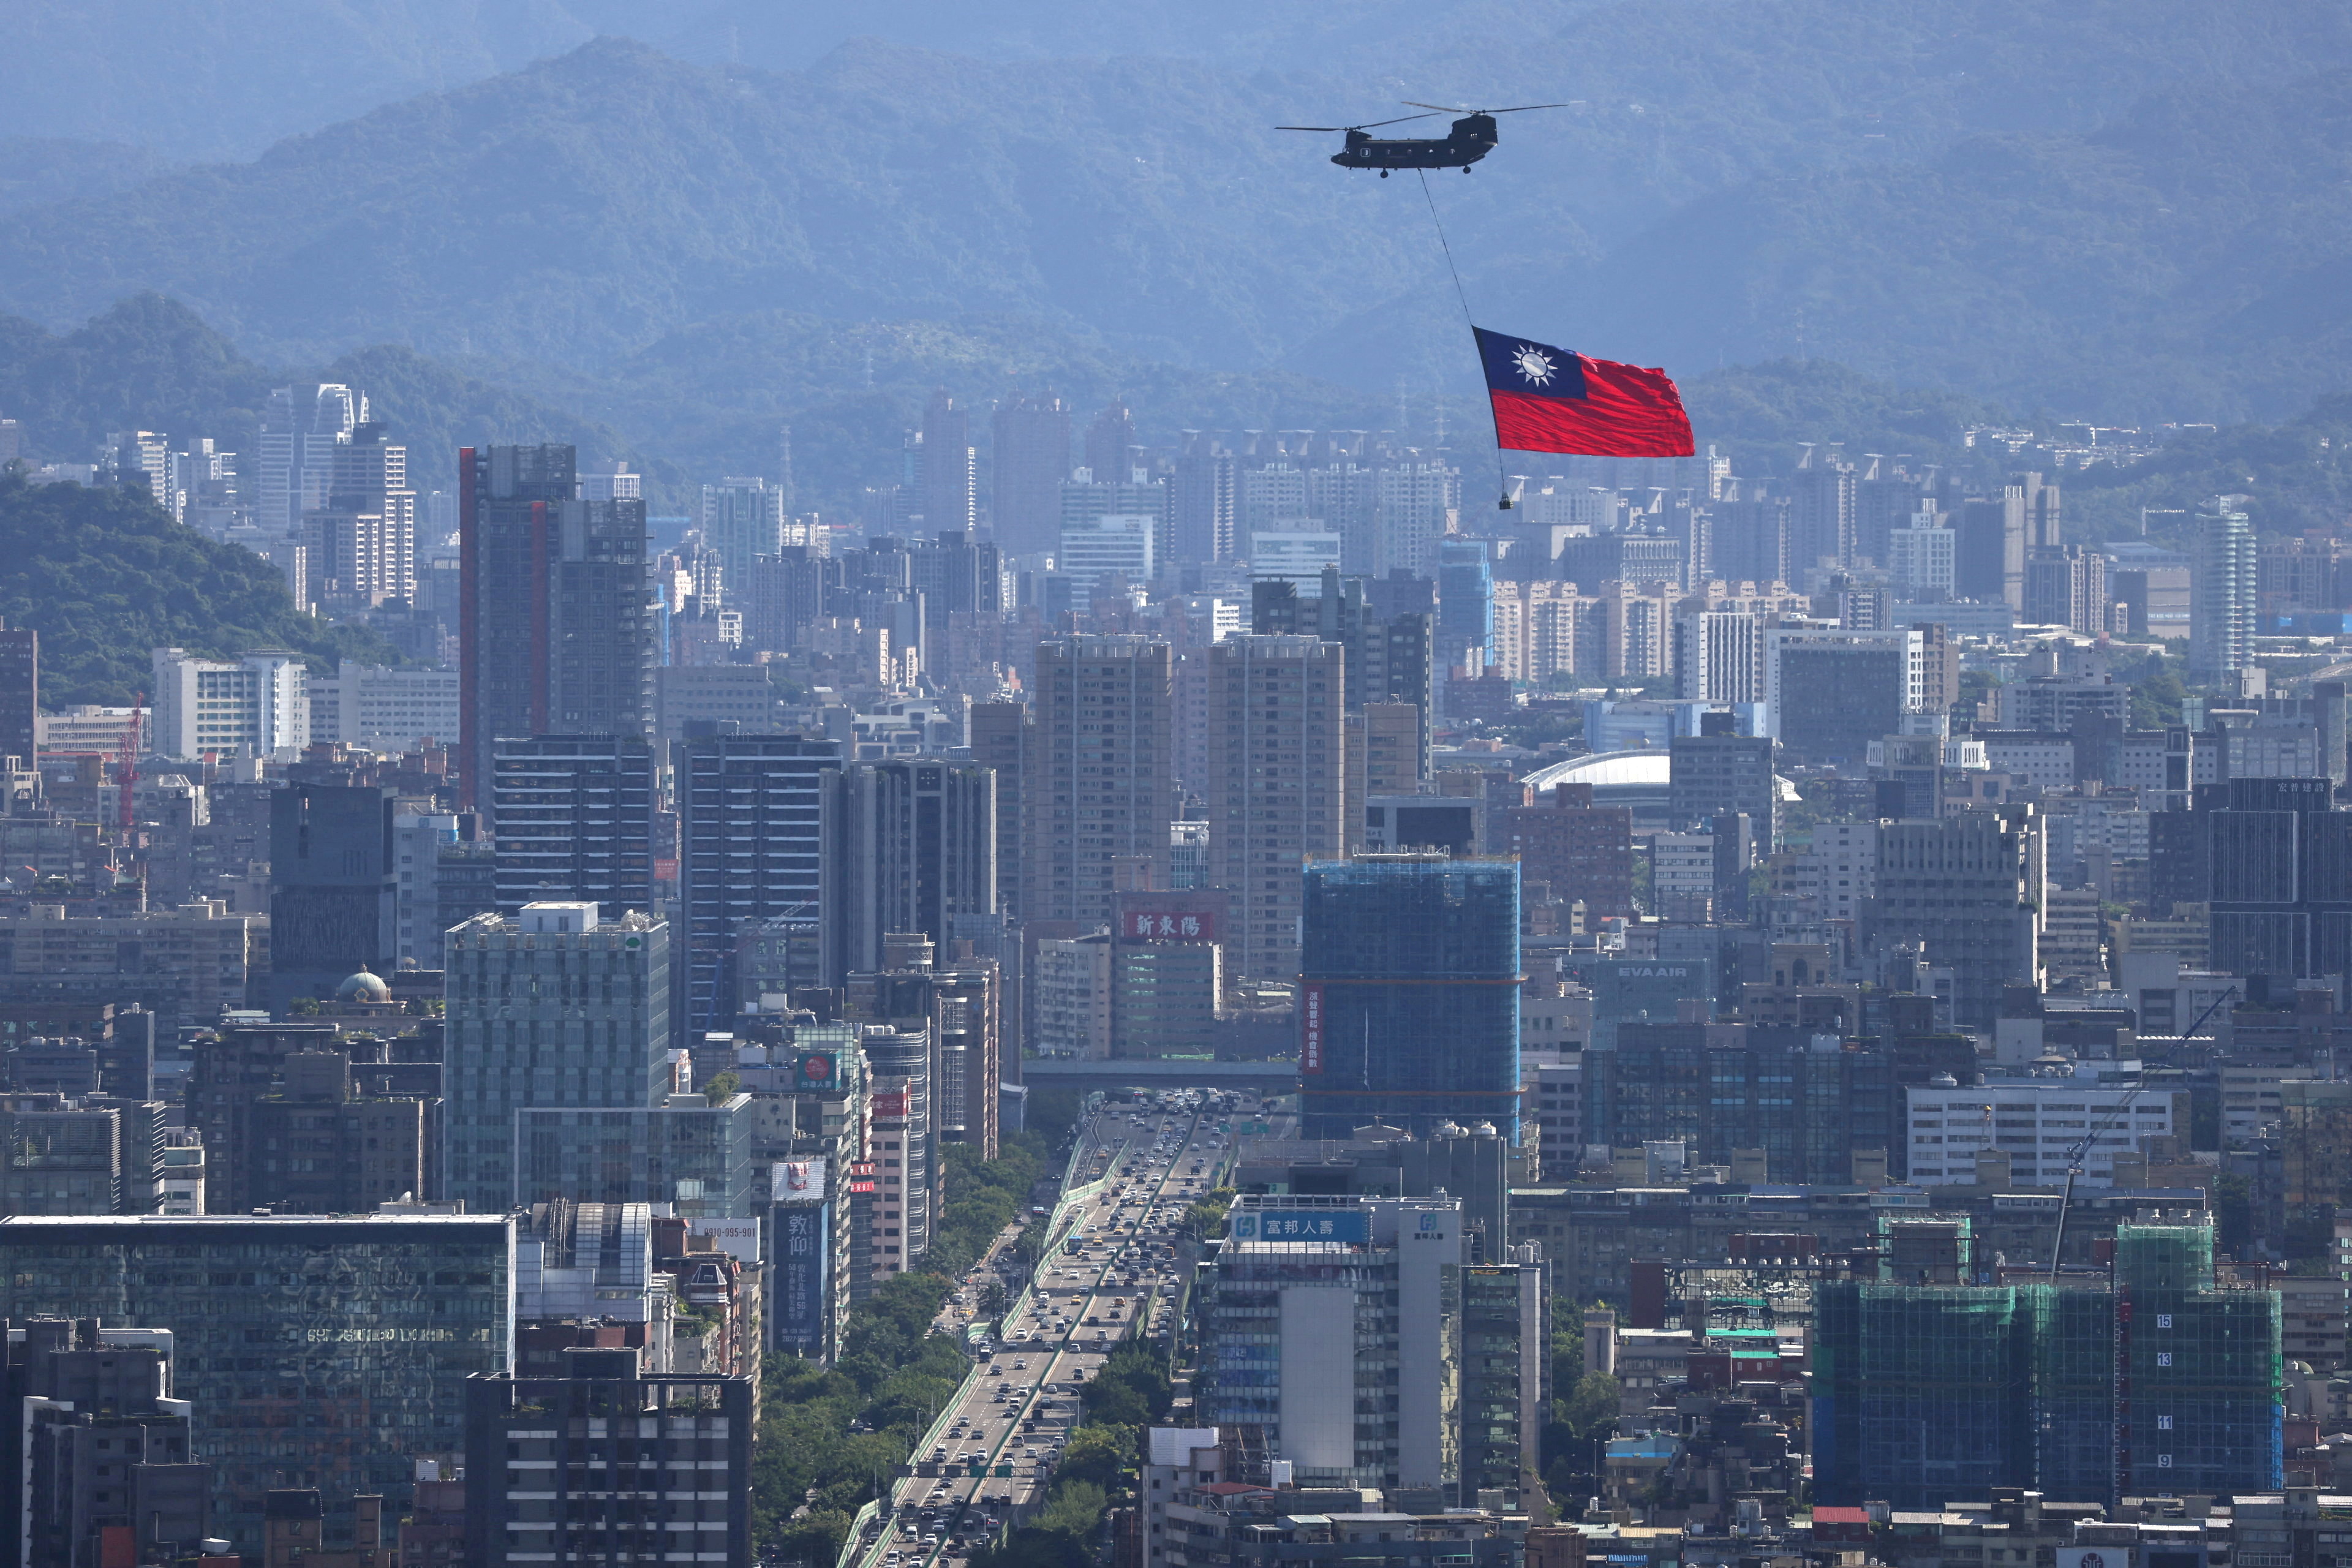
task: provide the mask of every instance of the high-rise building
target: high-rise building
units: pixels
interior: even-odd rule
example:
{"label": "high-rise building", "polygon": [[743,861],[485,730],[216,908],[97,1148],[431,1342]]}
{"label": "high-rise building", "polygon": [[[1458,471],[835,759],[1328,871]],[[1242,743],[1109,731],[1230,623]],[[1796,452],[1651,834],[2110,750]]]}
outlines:
{"label": "high-rise building", "polygon": [[[198,1420],[195,1457],[212,1463],[212,1532],[258,1561],[263,1549],[265,1494],[282,1481],[342,1498],[378,1493],[395,1517],[408,1510],[419,1454],[454,1451],[463,1441],[467,1380],[505,1368],[512,1357],[512,1225],[503,1214],[318,1216],[19,1218],[0,1221],[0,1314],[14,1322],[42,1316],[145,1326],[172,1335],[173,1398],[189,1402]],[[259,1367],[252,1347],[273,1347]]]}
{"label": "high-rise building", "polygon": [[1062,400],[1050,393],[1015,394],[999,405],[992,416],[992,523],[996,548],[1011,555],[1029,554],[1051,549],[1059,526],[1059,486],[1070,477],[1072,444],[1071,412]]}
{"label": "high-rise building", "polygon": [[1448,668],[1472,661],[1481,668],[1493,661],[1494,616],[1491,567],[1485,541],[1448,540],[1440,542],[1438,565],[1439,605],[1437,619],[1438,663]]}
{"label": "high-rise building", "polygon": [[989,768],[929,759],[848,764],[825,774],[822,784],[825,829],[822,882],[828,984],[839,986],[849,973],[883,969],[887,937],[919,932],[945,952],[956,916],[996,914],[997,805],[994,775]]}
{"label": "high-rise building", "polygon": [[894,1027],[905,1037],[926,1037],[931,1045],[927,1070],[929,1142],[933,1146],[963,1142],[981,1152],[981,1158],[994,1158],[998,1142],[997,1091],[1002,1079],[1001,973],[992,959],[938,960],[935,945],[918,932],[890,933],[880,968],[850,975],[844,993],[845,1016],[856,1021]]}
{"label": "high-rise building", "polygon": [[2029,551],[2025,567],[2021,619],[2029,624],[2063,626],[2095,636],[2109,631],[2111,602],[2107,587],[2107,557],[2096,550],[2079,545],[2042,545]]}
{"label": "high-rise building", "polygon": [[701,487],[699,518],[703,548],[720,556],[728,607],[736,607],[737,582],[748,573],[755,557],[777,555],[783,545],[786,503],[784,490],[759,476],[735,476]]}
{"label": "high-rise building", "polygon": [[445,1068],[446,1099],[444,1194],[475,1212],[503,1213],[512,1199],[516,1110],[530,1107],[649,1108],[664,1104],[670,1089],[670,963],[667,924],[637,911],[609,921],[585,902],[527,904],[515,919],[488,913],[463,923],[447,937]]}
{"label": "high-rise building", "polygon": [[1703,713],[1700,736],[1675,736],[1670,741],[1670,818],[1680,825],[1697,826],[1719,815],[1744,814],[1749,817],[1758,856],[1769,854],[1777,834],[1778,783],[1772,768],[1775,744],[1769,737],[1749,737],[1734,734],[1729,713]]}
{"label": "high-rise building", "polygon": [[[567,1348],[561,1377],[524,1376],[499,1368],[469,1381],[464,1437],[466,1562],[483,1564],[530,1562],[619,1563],[653,1555],[648,1542],[671,1549],[657,1554],[744,1568],[753,1560],[750,1513],[753,1383],[750,1378],[642,1371],[637,1348]],[[547,1479],[585,1475],[617,1482],[625,1469],[642,1489],[546,1487]]]}
{"label": "high-rise building", "polygon": [[387,787],[329,785],[296,783],[272,796],[270,840],[271,1009],[282,1016],[295,997],[332,998],[343,981],[362,969],[387,973],[395,964],[397,899],[394,844],[394,792]]}
{"label": "high-rise building", "polygon": [[2189,573],[2189,677],[2202,683],[2221,682],[2250,665],[2257,598],[2257,550],[2244,496],[2215,497],[2197,518]]}
{"label": "high-rise building", "polygon": [[383,425],[362,419],[332,447],[325,474],[324,494],[306,504],[301,520],[310,584],[317,602],[350,609],[373,608],[391,599],[413,600],[416,594],[416,496],[406,485],[405,447],[387,442]]}
{"label": "high-rise building", "polygon": [[208,1537],[212,1466],[192,1460],[193,1410],[188,1401],[173,1397],[173,1342],[169,1331],[141,1328],[100,1328],[96,1319],[38,1318],[21,1324],[5,1347],[5,1394],[26,1415],[0,1461],[0,1480],[21,1503],[13,1528],[0,1535],[0,1564],[12,1568],[144,1560],[159,1563]]}
{"label": "high-rise building", "polygon": [[1237,460],[1205,432],[1186,432],[1186,447],[1176,462],[1171,509],[1174,517],[1175,559],[1183,562],[1229,562],[1238,558],[1240,551]]}
{"label": "high-rise building", "polygon": [[281,537],[299,532],[305,511],[321,502],[331,483],[334,449],[366,416],[366,398],[343,384],[308,384],[277,389],[269,394],[258,433],[255,521],[265,535]]}
{"label": "high-rise building", "polygon": [[1818,1289],[1811,1342],[1815,1416],[1813,1466],[1819,1500],[1844,1507],[1884,1499],[1897,1509],[1938,1508],[1952,1492],[1980,1497],[2013,1486],[2057,1501],[2105,1502],[2158,1489],[2213,1494],[2275,1492],[2281,1484],[2281,1302],[2276,1289],[2217,1285],[2211,1229],[2201,1226],[2119,1224],[2108,1283],[1977,1285],[1979,1247],[1968,1216],[1880,1218],[1878,1279],[1826,1281]]}
{"label": "high-rise building", "polygon": [[582,734],[502,740],[491,749],[488,801],[497,826],[497,908],[510,913],[539,900],[593,901],[607,920],[652,907],[654,765],[652,746],[642,735]]}
{"label": "high-rise building", "polygon": [[1633,812],[1627,805],[1594,805],[1591,783],[1562,783],[1552,785],[1549,799],[1529,806],[1508,806],[1488,820],[1488,843],[1518,857],[1526,879],[1547,883],[1551,898],[1565,907],[1582,901],[1588,921],[1633,915]]}
{"label": "high-rise building", "polygon": [[307,668],[300,655],[289,651],[264,650],[247,653],[232,663],[192,658],[180,647],[152,650],[153,689],[152,749],[158,756],[196,760],[210,752],[219,757],[266,757],[300,751],[310,743]]}
{"label": "high-rise building", "polygon": [[24,627],[11,628],[0,618],[0,758],[15,757],[26,768],[35,764],[37,752],[37,720],[39,714],[39,637],[37,630]]}
{"label": "high-rise building", "polygon": [[1299,1002],[1303,1127],[1305,1136],[1346,1138],[1359,1126],[1381,1121],[1423,1136],[1442,1123],[1490,1123],[1515,1138],[1518,1094],[1519,865],[1517,861],[1450,859],[1441,854],[1393,852],[1306,867]]}
{"label": "high-rise building", "polygon": [[822,808],[828,773],[841,767],[841,742],[793,735],[719,734],[691,737],[673,748],[679,836],[679,908],[685,929],[683,1016],[678,1023],[690,1039],[731,1019],[740,999],[733,962],[743,922],[791,919],[817,927],[823,876]]}
{"label": "high-rise building", "polygon": [[1066,519],[1063,521],[1056,557],[1057,569],[1068,577],[1069,608],[1081,615],[1090,610],[1096,589],[1107,576],[1115,574],[1131,584],[1149,582],[1153,574],[1155,519],[1147,514],[1121,512]]}
{"label": "high-rise building", "polygon": [[1459,1496],[1472,1504],[1486,1491],[1500,1491],[1516,1500],[1537,1466],[1541,1433],[1549,1406],[1547,1394],[1549,1337],[1545,1269],[1530,1247],[1514,1252],[1517,1261],[1475,1263],[1460,1269],[1453,1348],[1459,1371]]}
{"label": "high-rise building", "polygon": [[611,1205],[656,1204],[686,1219],[754,1218],[767,1197],[767,1171],[754,1163],[752,1098],[742,1092],[714,1102],[698,1092],[673,1093],[658,1107],[521,1107],[515,1111],[515,1187],[509,1207],[520,1208],[562,1200]]}
{"label": "high-rise building", "polygon": [[1136,447],[1136,430],[1130,412],[1121,401],[1114,397],[1089,425],[1085,439],[1085,462],[1097,482],[1125,482],[1129,479],[1133,453]]}
{"label": "high-rise building", "polygon": [[1226,893],[1203,889],[1191,891],[1139,891],[1119,894],[1110,956],[1110,1055],[1125,1058],[1185,1058],[1214,1059],[1224,986],[1222,931],[1230,903]]}
{"label": "high-rise building", "polygon": [[1164,885],[1169,863],[1168,824],[1177,817],[1172,740],[1172,652],[1169,643],[1137,636],[1074,636],[1048,638],[1036,650],[1035,721],[1024,765],[1023,919],[1111,923],[1114,859],[1139,861],[1155,885]]}
{"label": "high-rise building", "polygon": [[1674,667],[1677,696],[1685,700],[1737,704],[1761,703],[1765,699],[1765,616],[1750,612],[1696,610],[1678,615],[1675,621]]}
{"label": "high-rise building", "polygon": [[1293,583],[1267,580],[1253,585],[1252,630],[1260,635],[1308,635],[1339,646],[1344,655],[1347,711],[1353,715],[1374,704],[1412,704],[1418,720],[1412,774],[1402,786],[1408,793],[1428,775],[1435,674],[1434,616],[1430,609],[1405,603],[1382,603],[1397,596],[1370,593],[1376,584],[1326,569],[1318,596],[1301,596]]}
{"label": "high-rise building", "polygon": [[1202,1376],[1196,1415],[1219,1426],[1258,1428],[1268,1457],[1288,1462],[1298,1486],[1455,1489],[1461,1477],[1455,1422],[1461,1373],[1450,1348],[1465,1250],[1460,1199],[1244,1195],[1232,1206],[1227,1239],[1207,1280]]}
{"label": "high-rise building", "polygon": [[461,784],[469,804],[487,808],[499,742],[514,738],[568,735],[643,738],[651,721],[652,626],[646,585],[646,516],[643,500],[578,500],[574,447],[550,445],[459,448]]}
{"label": "high-rise building", "polygon": [[353,1214],[429,1192],[427,1150],[428,1109],[437,1131],[438,1103],[419,1096],[373,1094],[355,1085],[351,1058],[339,1049],[299,1051],[282,1058],[280,1081],[243,1102],[237,1123],[245,1142],[236,1152],[241,1191],[222,1193],[221,1213],[267,1209],[296,1214]]}
{"label": "high-rise building", "polygon": [[933,1057],[929,1028],[866,1026],[860,1042],[869,1082],[867,1156],[876,1168],[869,1257],[863,1263],[875,1282],[914,1268],[928,1252],[937,1209]]}
{"label": "high-rise building", "polygon": [[1864,630],[1777,628],[1765,634],[1765,698],[1771,731],[1792,759],[1804,762],[1861,763],[1870,742],[1904,731],[1905,716],[1927,711],[1929,704],[1927,641],[1919,629]]}
{"label": "high-rise building", "polygon": [[1894,940],[1920,942],[1930,963],[1953,970],[1952,1019],[1959,1026],[1989,1027],[1999,1015],[2005,985],[2039,984],[2037,911],[2042,901],[2042,847],[2031,806],[1963,812],[1939,820],[1887,822],[1879,826],[1874,920]]}
{"label": "high-rise building", "polygon": [[1015,702],[974,703],[967,721],[971,762],[994,773],[996,841],[995,869],[999,910],[1012,916],[1022,912],[1019,900],[1024,886],[1023,851],[1025,765],[1031,730],[1027,705]]}
{"label": "high-rise building", "polygon": [[1228,957],[1240,975],[1283,980],[1297,973],[1302,864],[1345,855],[1345,658],[1343,647],[1313,637],[1253,636],[1228,638],[1211,647],[1207,781],[1213,877],[1232,900],[1225,940]]}
{"label": "high-rise building", "polygon": [[935,391],[927,405],[921,435],[923,517],[926,529],[932,532],[972,530],[978,523],[977,458],[970,438],[968,411],[944,390]]}

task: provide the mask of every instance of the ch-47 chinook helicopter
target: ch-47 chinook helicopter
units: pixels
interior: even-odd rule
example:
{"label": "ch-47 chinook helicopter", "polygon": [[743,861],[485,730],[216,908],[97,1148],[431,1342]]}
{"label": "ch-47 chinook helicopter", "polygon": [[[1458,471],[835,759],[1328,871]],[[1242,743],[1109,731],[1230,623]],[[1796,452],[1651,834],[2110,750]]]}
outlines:
{"label": "ch-47 chinook helicopter", "polygon": [[[1427,169],[1461,168],[1465,173],[1499,142],[1496,114],[1570,106],[1562,102],[1494,110],[1465,110],[1404,100],[1425,113],[1352,126],[1279,126],[1277,130],[1346,133],[1345,147],[1329,161],[1345,168],[1377,169],[1384,179],[1394,169]],[[1459,114],[1445,139],[1372,138],[1366,133],[1372,128],[1425,118],[1440,113]]]}

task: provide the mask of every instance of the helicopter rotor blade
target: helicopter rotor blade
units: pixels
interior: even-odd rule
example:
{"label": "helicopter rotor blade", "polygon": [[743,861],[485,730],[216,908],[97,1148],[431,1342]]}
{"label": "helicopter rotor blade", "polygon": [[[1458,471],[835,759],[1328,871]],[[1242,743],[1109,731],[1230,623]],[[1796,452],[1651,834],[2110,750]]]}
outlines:
{"label": "helicopter rotor blade", "polygon": [[1491,114],[1524,111],[1530,110],[1539,110],[1562,107],[1572,107],[1570,103],[1547,103],[1486,110],[1481,111]]}
{"label": "helicopter rotor blade", "polygon": [[1282,131],[1290,131],[1325,132],[1340,132],[1350,128],[1345,127],[1303,126],[1284,125],[1272,128]]}
{"label": "helicopter rotor blade", "polygon": [[1461,108],[1423,103],[1417,100],[1401,100],[1411,106],[1438,112],[1463,114],[1476,112],[1475,110]]}

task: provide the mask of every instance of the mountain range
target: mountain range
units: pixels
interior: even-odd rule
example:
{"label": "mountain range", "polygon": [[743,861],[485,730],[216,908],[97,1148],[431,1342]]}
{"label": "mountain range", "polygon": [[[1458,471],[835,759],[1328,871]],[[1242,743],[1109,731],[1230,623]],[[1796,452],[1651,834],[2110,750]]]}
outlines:
{"label": "mountain range", "polygon": [[[1392,400],[1475,393],[1436,219],[1484,321],[1688,376],[1717,365],[1825,354],[1885,379],[2102,420],[2282,418],[2340,385],[2352,248],[2352,9],[2318,0],[2209,6],[2180,0],[1674,0],[1363,6],[1348,11],[1013,0],[978,8],[890,0],[828,11],[728,4],[399,0],[356,13],[287,1],[280,32],[239,24],[227,0],[198,0],[181,14],[173,94],[134,91],[157,62],[90,56],[107,16],[145,15],[136,0],[26,0],[20,45],[0,67],[0,132],[47,131],[0,240],[0,308],[61,331],[142,290],[172,294],[268,361],[312,363],[392,341],[518,389],[547,390],[703,345],[769,340],[784,319],[831,333],[991,331],[1217,374],[1288,371]],[[1507,120],[1504,145],[1472,174],[1381,181],[1327,165],[1329,142],[1272,126],[1368,118],[1421,96],[1568,104]],[[696,388],[699,404],[763,405],[803,367],[727,353]]]}

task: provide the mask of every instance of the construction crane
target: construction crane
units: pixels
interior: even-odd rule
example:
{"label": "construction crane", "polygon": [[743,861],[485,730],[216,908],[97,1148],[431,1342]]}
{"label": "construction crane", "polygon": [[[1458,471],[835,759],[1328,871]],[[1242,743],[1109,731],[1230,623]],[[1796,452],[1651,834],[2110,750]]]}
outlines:
{"label": "construction crane", "polygon": [[[2140,1081],[2099,1121],[2091,1123],[2089,1130],[2068,1152],[2066,1172],[2056,1224],[2049,1275],[2054,1283],[2062,1254],[2065,1225],[2076,1180],[2083,1173],[2084,1163],[2097,1135],[2114,1126],[2116,1119],[2129,1110],[2134,1101],[2147,1088],[2144,1071]],[[2235,984],[2223,988],[2182,1034],[2184,1039],[2193,1037],[2216,1010],[2238,994]]]}

